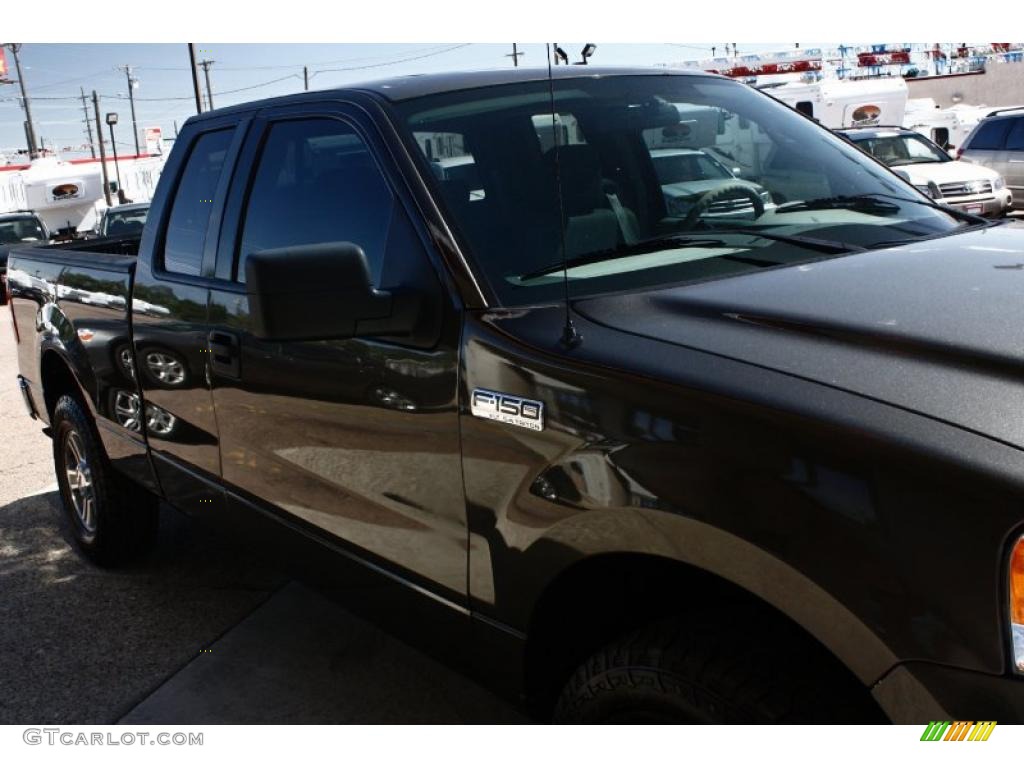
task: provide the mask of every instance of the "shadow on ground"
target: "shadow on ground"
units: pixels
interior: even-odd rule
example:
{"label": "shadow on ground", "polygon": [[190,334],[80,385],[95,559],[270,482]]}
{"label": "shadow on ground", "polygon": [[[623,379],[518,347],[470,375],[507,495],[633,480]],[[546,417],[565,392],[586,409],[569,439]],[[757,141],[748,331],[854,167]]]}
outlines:
{"label": "shadow on ground", "polygon": [[150,556],[129,568],[108,571],[89,564],[73,547],[56,491],[27,497],[0,508],[0,723],[522,723],[523,716],[473,682],[379,630],[318,593],[286,579],[265,557],[239,548],[165,506],[162,511],[159,547]]}
{"label": "shadow on ground", "polygon": [[285,580],[250,552],[232,549],[189,520],[166,508],[161,515],[160,545],[149,557],[129,568],[108,571],[91,565],[72,548],[56,491],[23,498],[0,508],[0,723],[111,723],[269,597]]}

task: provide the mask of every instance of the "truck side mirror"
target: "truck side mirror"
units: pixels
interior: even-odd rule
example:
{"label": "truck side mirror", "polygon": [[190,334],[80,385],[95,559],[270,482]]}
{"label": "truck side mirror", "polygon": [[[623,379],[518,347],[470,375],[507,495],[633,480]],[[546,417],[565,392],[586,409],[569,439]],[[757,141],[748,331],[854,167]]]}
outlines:
{"label": "truck side mirror", "polygon": [[365,253],[361,247],[349,242],[329,242],[259,251],[248,256],[245,266],[246,282],[252,331],[257,338],[276,341],[300,341],[350,338],[356,336],[403,336],[412,333],[418,313],[418,302],[414,296],[374,289]]}

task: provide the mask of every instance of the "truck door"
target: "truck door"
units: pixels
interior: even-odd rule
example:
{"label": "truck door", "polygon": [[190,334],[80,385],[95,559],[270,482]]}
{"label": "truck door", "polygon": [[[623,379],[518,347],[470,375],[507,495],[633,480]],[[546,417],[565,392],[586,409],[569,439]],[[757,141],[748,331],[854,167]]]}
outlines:
{"label": "truck door", "polygon": [[[225,226],[233,235],[222,240],[216,271],[223,279],[211,292],[211,329],[213,397],[220,436],[222,470],[233,518],[262,511],[396,573],[451,601],[465,603],[467,539],[459,441],[457,398],[459,312],[441,283],[425,236],[373,127],[335,105],[299,105],[271,110],[257,118],[238,166],[252,171],[232,189]],[[421,300],[414,333],[402,338],[363,337],[274,343],[254,336],[249,320],[244,268],[248,255],[267,249],[339,241],[353,242],[365,251],[376,288],[413,293]]]}
{"label": "truck door", "polygon": [[224,499],[219,490],[220,460],[217,429],[208,383],[208,288],[215,258],[216,237],[233,161],[243,141],[238,117],[203,121],[186,127],[177,139],[188,149],[176,153],[163,171],[171,183],[161,184],[151,210],[157,215],[144,230],[132,299],[133,349],[124,351],[142,390],[143,402],[134,404],[141,410],[157,476],[169,501],[188,512],[198,514],[216,511]]}

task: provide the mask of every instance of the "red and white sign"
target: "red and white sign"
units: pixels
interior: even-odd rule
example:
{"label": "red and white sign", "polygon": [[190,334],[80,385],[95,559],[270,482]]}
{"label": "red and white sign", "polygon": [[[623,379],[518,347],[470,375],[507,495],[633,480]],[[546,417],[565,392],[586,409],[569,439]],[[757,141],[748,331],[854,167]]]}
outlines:
{"label": "red and white sign", "polygon": [[0,48],[0,81],[7,79],[7,67],[5,51],[1,46]]}
{"label": "red and white sign", "polygon": [[143,137],[143,142],[145,146],[145,152],[150,155],[162,153],[162,129],[159,127],[147,127],[142,129]]}

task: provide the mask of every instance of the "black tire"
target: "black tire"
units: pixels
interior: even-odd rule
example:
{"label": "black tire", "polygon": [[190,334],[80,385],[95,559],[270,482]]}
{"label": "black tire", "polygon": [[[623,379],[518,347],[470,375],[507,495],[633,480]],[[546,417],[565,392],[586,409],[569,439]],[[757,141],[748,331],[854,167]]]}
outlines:
{"label": "black tire", "polygon": [[159,500],[152,494],[113,471],[90,418],[76,399],[66,395],[59,398],[52,419],[54,464],[63,505],[76,544],[87,557],[101,566],[115,566],[139,557],[152,547],[157,537]]}
{"label": "black tire", "polygon": [[554,719],[562,723],[846,723],[882,722],[881,714],[863,687],[820,648],[795,632],[784,631],[764,639],[757,621],[725,627],[709,619],[665,620],[635,632],[595,653],[578,668],[559,696]]}

